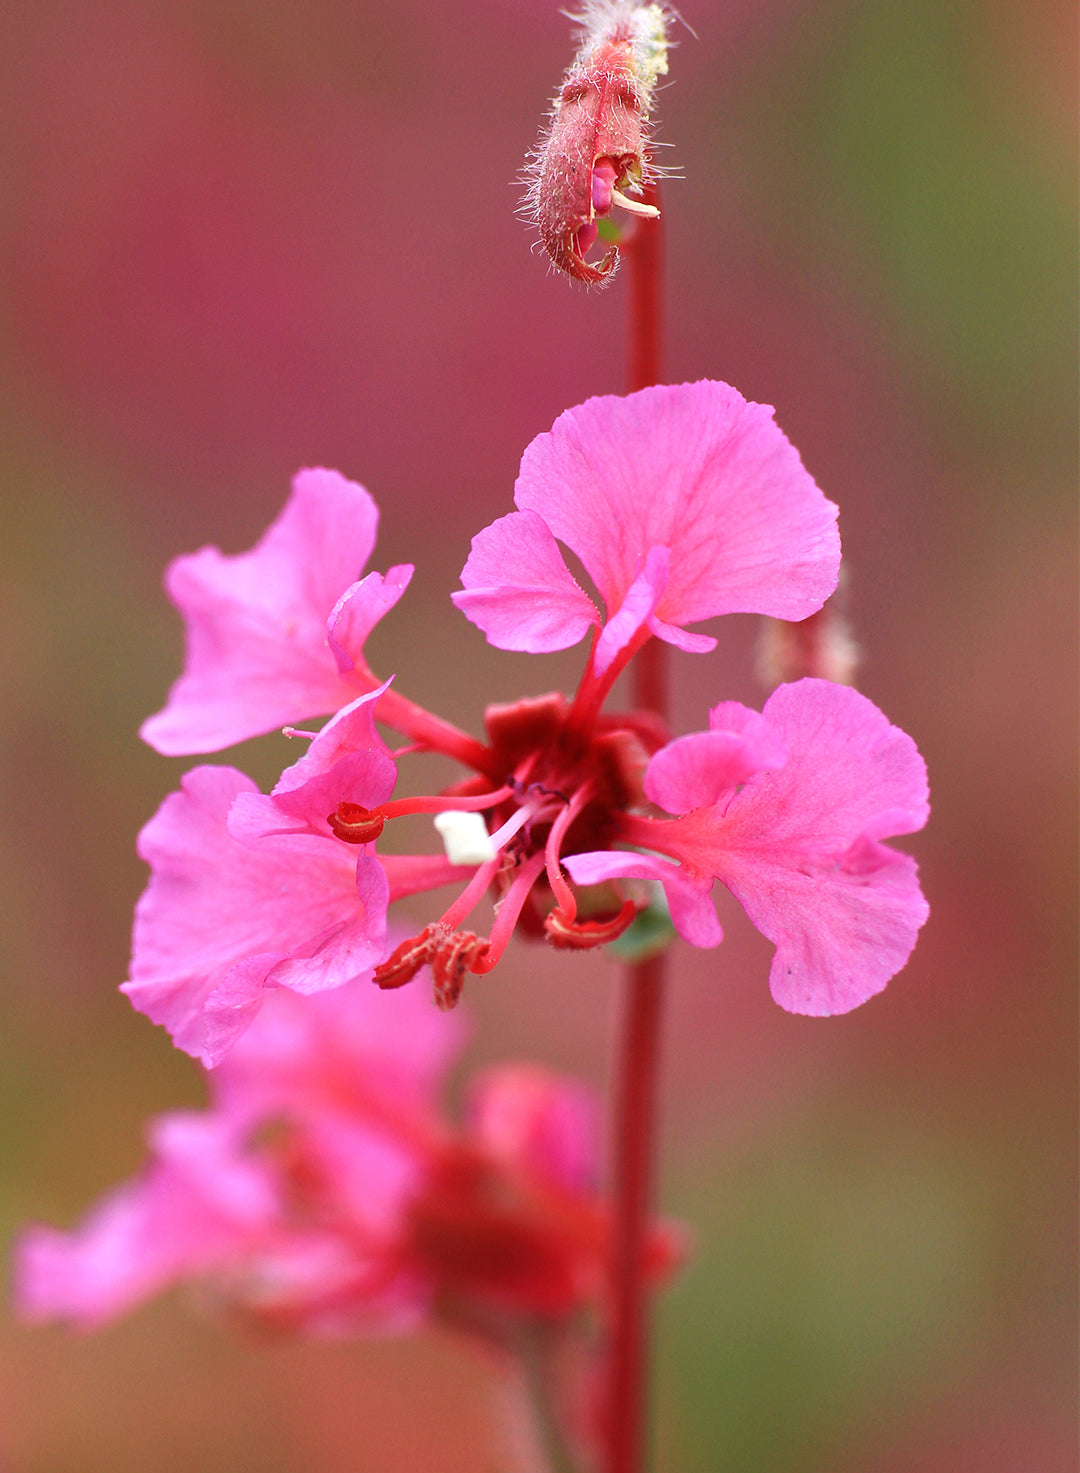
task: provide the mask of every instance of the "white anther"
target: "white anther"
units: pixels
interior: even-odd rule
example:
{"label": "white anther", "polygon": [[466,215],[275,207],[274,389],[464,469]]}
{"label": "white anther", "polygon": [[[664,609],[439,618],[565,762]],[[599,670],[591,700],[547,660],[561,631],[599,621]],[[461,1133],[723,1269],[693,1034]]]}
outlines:
{"label": "white anther", "polygon": [[471,865],[482,864],[495,858],[498,852],[489,834],[482,813],[451,810],[434,816],[434,825],[442,839],[447,858],[455,865]]}

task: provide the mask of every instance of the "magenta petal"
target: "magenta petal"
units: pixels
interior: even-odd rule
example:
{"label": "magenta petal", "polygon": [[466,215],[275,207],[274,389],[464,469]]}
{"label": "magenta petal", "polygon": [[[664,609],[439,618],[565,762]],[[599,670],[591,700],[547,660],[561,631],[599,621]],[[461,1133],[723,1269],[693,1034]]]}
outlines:
{"label": "magenta petal", "polygon": [[240,843],[226,831],[227,812],[240,794],[254,792],[254,784],[233,768],[201,767],[184,776],[181,792],[170,795],[140,836],[139,853],[152,867],[152,878],[136,909],[131,980],[122,987],[137,1008],[168,1028],[178,1046],[212,1066],[220,1059],[222,1047],[249,1023],[267,986],[284,985],[304,989],[335,985],[375,964],[385,952],[386,908],[369,883],[364,894],[357,892],[357,856],[332,841],[305,836],[263,840],[256,848]]}
{"label": "magenta petal", "polygon": [[390,798],[396,782],[397,768],[374,724],[374,705],[389,686],[389,680],[341,710],[310,743],[300,760],[285,771],[269,797],[247,791],[237,796],[226,823],[231,836],[249,844],[264,838],[304,833],[329,839],[333,835],[327,820],[343,801],[372,809]]}
{"label": "magenta petal", "polygon": [[556,537],[579,556],[611,612],[618,609],[651,548],[660,544],[671,549],[671,580],[655,613],[666,625],[677,626],[731,612],[758,612],[798,621],[818,609],[836,585],[839,560],[836,508],[825,499],[772,417],[771,407],[749,403],[726,384],[706,381],[676,386],[656,386],[624,398],[598,397],[566,412],[525,450],[515,491],[516,506],[539,514]]}
{"label": "magenta petal", "polygon": [[490,643],[497,648],[537,653],[563,649],[578,643],[592,624],[600,623],[595,606],[572,577],[543,518],[519,511],[499,519],[472,538],[471,551],[460,576],[465,590],[451,595],[454,605],[485,633]]}
{"label": "magenta petal", "polygon": [[385,575],[374,572],[345,590],[331,612],[326,626],[327,640],[340,674],[346,675],[355,668],[365,669],[363,653],[365,643],[373,628],[386,613],[395,606],[410,583],[414,570],[413,565],[393,565]]}
{"label": "magenta petal", "polygon": [[[356,581],[374,546],[378,512],[367,490],[329,469],[301,470],[283,511],[251,551],[228,557],[212,546],[173,561],[166,575],[167,592],[186,620],[187,649],[184,673],[170,692],[165,708],[142,725],[141,735],[155,749],[167,755],[214,751],[291,722],[335,710],[357,693],[356,683],[343,681],[327,647],[326,622],[344,592]],[[349,630],[348,654],[356,658],[355,630]],[[377,593],[384,609],[394,601],[384,588]]]}
{"label": "magenta petal", "polygon": [[782,766],[787,756],[785,745],[760,714],[734,703],[727,703],[745,715],[736,729],[693,733],[677,739],[658,751],[651,760],[645,774],[644,789],[649,800],[673,814],[683,814],[714,804],[756,772]]}
{"label": "magenta petal", "polygon": [[256,954],[235,964],[210,991],[203,1006],[203,1060],[210,1068],[218,1064],[248,1028],[263,1006],[268,990],[281,987],[305,995],[339,987],[369,973],[386,956],[386,914],[389,898],[387,876],[376,857],[362,853],[356,865],[357,902],[348,919],[331,925],[294,945],[286,957],[277,952]]}
{"label": "magenta petal", "polygon": [[777,770],[751,777],[725,807],[675,822],[685,830],[678,850],[688,861],[717,875],[741,902],[754,925],[778,946],[770,976],[773,998],[790,1011],[821,1016],[847,1011],[881,990],[907,960],[927,913],[913,860],[878,843],[881,838],[918,830],[929,813],[925,767],[912,740],[857,691],[817,679],[780,687],[765,705],[764,717],[788,747],[788,761]]}
{"label": "magenta petal", "polygon": [[722,941],[722,932],[710,894],[712,883],[711,878],[705,885],[688,879],[676,865],[655,856],[624,851],[596,851],[561,857],[561,861],[577,884],[598,884],[616,878],[635,878],[656,881],[662,884],[675,929],[689,944],[709,949]]}
{"label": "magenta petal", "polygon": [[594,668],[596,675],[602,676],[614,661],[630,644],[643,625],[649,621],[663,596],[669,581],[670,555],[667,547],[657,546],[650,548],[643,567],[630,586],[620,606],[604,627],[595,649]]}
{"label": "magenta petal", "polygon": [[929,911],[918,885],[916,864],[910,857],[878,845],[873,869],[862,852],[854,865],[842,860],[831,870],[805,875],[740,856],[725,880],[759,931],[778,946],[770,970],[770,988],[775,1001],[790,1012],[826,1017],[851,1010],[879,992],[906,963]]}

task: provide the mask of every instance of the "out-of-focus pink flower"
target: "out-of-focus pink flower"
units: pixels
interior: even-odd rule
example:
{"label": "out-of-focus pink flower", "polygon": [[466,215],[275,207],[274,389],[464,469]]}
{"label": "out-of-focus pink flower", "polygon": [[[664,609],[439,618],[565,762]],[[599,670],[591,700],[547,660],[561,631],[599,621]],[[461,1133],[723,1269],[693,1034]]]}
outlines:
{"label": "out-of-focus pink flower", "polygon": [[378,620],[399,600],[411,577],[413,567],[403,564],[358,578],[374,549],[379,511],[365,489],[332,470],[310,469],[297,473],[287,505],[256,546],[249,552],[227,557],[213,546],[174,560],[165,576],[168,593],[186,620],[187,649],[184,673],[170,691],[165,708],[145,722],[140,733],[151,746],[167,755],[211,752],[295,721],[333,712],[376,684],[364,661],[363,644]]}
{"label": "out-of-focus pink flower", "polygon": [[[798,621],[817,610],[836,586],[840,555],[835,506],[825,499],[766,406],[750,403],[725,383],[705,382],[649,388],[627,397],[601,396],[565,412],[525,450],[513,498],[518,509],[475,536],[454,603],[500,648],[538,652],[570,647],[593,625],[604,627],[593,656],[598,676],[649,633],[692,652],[711,649],[716,640],[685,630],[684,625],[730,612],[755,612]],[[565,566],[556,538],[578,556],[605,603],[606,623]]]}
{"label": "out-of-focus pink flower", "polygon": [[[462,1044],[461,1020],[438,1012],[418,989],[388,997],[359,981],[313,997],[277,992],[211,1079],[214,1101],[208,1113],[165,1116],[151,1131],[152,1160],[141,1177],[119,1189],[70,1234],[32,1228],[19,1244],[15,1280],[17,1306],[25,1318],[99,1325],[173,1283],[195,1280],[209,1286],[227,1306],[269,1327],[336,1333],[405,1328],[432,1314],[496,1335],[523,1317],[562,1320],[591,1303],[600,1292],[608,1243],[608,1211],[594,1193],[595,1143],[592,1102],[582,1087],[530,1065],[491,1070],[474,1084],[469,1123],[457,1130],[440,1115],[436,1102],[445,1072]],[[671,1230],[655,1230],[649,1266],[654,1277],[670,1271],[679,1250]]]}
{"label": "out-of-focus pink flower", "polygon": [[70,1235],[42,1227],[26,1233],[19,1246],[15,1282],[16,1306],[25,1318],[40,1321],[63,1318],[88,1327],[113,1319],[178,1280],[207,1271],[265,1237],[276,1219],[276,1197],[273,1181],[260,1162],[244,1159],[230,1121],[179,1113],[160,1117],[150,1126],[151,1161],[142,1176],[109,1196]]}
{"label": "out-of-focus pink flower", "polygon": [[586,884],[633,876],[663,883],[676,927],[693,945],[714,946],[722,937],[709,894],[715,878],[731,889],[757,928],[777,946],[770,974],[772,996],[789,1011],[814,1015],[844,1013],[878,992],[905,963],[927,914],[914,860],[879,841],[921,829],[929,813],[925,766],[911,738],[892,725],[868,699],[849,688],[810,678],[776,690],[760,715],[736,703],[723,703],[710,711],[710,731],[680,738],[655,753],[645,774],[644,793],[654,804],[678,816],[671,821],[627,814],[619,825],[622,840],[654,853],[596,852],[565,856],[564,862],[574,880]]}

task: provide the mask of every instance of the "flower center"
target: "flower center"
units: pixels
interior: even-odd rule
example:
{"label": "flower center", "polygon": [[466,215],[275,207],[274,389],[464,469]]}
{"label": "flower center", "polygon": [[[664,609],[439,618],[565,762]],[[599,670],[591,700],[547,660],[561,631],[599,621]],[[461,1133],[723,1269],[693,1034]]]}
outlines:
{"label": "flower center", "polygon": [[[588,949],[616,939],[635,919],[639,905],[610,886],[598,887],[583,899],[574,890],[561,867],[561,856],[610,847],[619,814],[644,803],[641,783],[649,757],[668,737],[658,724],[646,716],[600,718],[585,732],[570,722],[571,707],[561,694],[488,708],[485,719],[490,742],[486,771],[441,797],[394,801],[371,813],[347,814],[343,803],[330,821],[335,833],[349,841],[350,828],[404,811],[485,811],[493,857],[480,862],[468,885],[443,915],[403,943],[375,971],[374,980],[383,989],[405,986],[425,964],[433,968],[436,1002],[445,1009],[455,1006],[468,973],[483,974],[494,968],[519,922],[523,933],[561,948]],[[461,928],[462,923],[488,890],[495,896],[496,916],[488,937]],[[490,774],[506,774],[502,788],[490,791]]]}

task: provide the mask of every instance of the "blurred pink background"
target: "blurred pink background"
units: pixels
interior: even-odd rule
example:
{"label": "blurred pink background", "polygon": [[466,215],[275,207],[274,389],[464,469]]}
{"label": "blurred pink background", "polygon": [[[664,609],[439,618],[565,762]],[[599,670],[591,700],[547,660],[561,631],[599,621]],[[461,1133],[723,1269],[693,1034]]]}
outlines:
{"label": "blurred pink background", "polygon": [[[913,842],[934,912],[910,966],[880,998],[840,1020],[794,1019],[768,1000],[768,947],[722,902],[727,942],[714,954],[676,948],[665,1044],[663,1206],[693,1223],[700,1251],[659,1312],[658,1468],[676,1473],[1069,1473],[1076,1468],[1075,455],[1074,7],[1058,0],[687,0],[658,133],[684,178],[667,184],[669,380],[718,377],[767,402],[840,512],[864,690],[919,741],[930,765],[935,817]],[[581,658],[498,655],[448,604],[473,531],[508,510],[520,451],[569,404],[623,387],[624,283],[590,295],[550,276],[515,213],[514,179],[571,48],[554,0],[466,0],[454,6],[333,0],[100,0],[94,3],[8,4],[0,21],[2,264],[0,866],[4,1025],[0,1048],[0,1210],[7,1237],[29,1217],[67,1224],[140,1160],[144,1117],[203,1097],[196,1068],[122,998],[131,908],[145,880],[133,836],[187,765],[155,757],[134,734],[179,669],[180,627],[159,589],[166,560],[208,542],[246,548],[277,511],[300,464],[329,464],[366,483],[383,509],[377,566],[416,561],[414,588],[373,641],[374,664],[409,694],[476,731],[484,703],[574,683]],[[506,1391],[481,1353],[445,1337],[360,1345],[244,1345],[174,1296],[93,1337],[0,1327],[0,1467],[7,1473],[481,1469],[504,1467]],[[614,966],[523,949],[467,993],[476,1034],[470,1062],[531,1054],[604,1083]],[[729,619],[714,656],[676,658],[678,725],[689,730],[722,697],[761,702],[750,667],[755,620]],[[240,764],[268,781],[282,750],[273,738],[240,751]]]}

